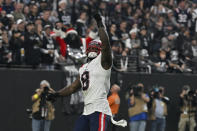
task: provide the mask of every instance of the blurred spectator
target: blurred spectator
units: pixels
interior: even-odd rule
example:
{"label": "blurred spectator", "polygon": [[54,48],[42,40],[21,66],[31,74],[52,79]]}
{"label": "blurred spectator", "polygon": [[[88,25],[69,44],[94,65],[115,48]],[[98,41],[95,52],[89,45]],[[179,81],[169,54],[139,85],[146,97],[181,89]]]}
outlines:
{"label": "blurred spectator", "polygon": [[38,10],[39,12],[38,7],[36,4],[34,4],[30,6],[30,11],[28,19],[30,21],[35,21],[38,17],[39,19],[39,14]]}
{"label": "blurred spectator", "polygon": [[176,28],[176,29],[180,27],[179,23],[177,22],[175,17],[174,16],[174,12],[172,10],[168,10],[167,15],[167,19],[166,17],[165,23],[166,25],[170,25],[173,27],[171,28]]}
{"label": "blurred spectator", "polygon": [[[120,41],[114,41],[114,43],[111,48],[112,48],[112,52],[113,62],[113,68],[117,71],[122,71],[123,67],[121,63],[122,60],[121,60],[123,56],[124,57],[127,56],[125,51],[125,53],[122,57],[122,55],[123,48],[122,47]],[[124,64],[127,64],[125,62],[124,60]],[[127,57],[126,59],[128,59]],[[128,60],[127,61],[128,63]]]}
{"label": "blurred spectator", "polygon": [[185,48],[185,52],[186,60],[188,60],[190,64],[190,65],[195,73],[197,70],[197,66],[196,68],[197,64],[197,40],[195,39],[193,39],[191,43],[191,45],[190,43],[186,49]]}
{"label": "blurred spectator", "polygon": [[108,13],[107,8],[107,2],[103,1],[100,1],[99,4],[99,10],[103,16],[107,16],[107,11]]}
{"label": "blurred spectator", "polygon": [[140,40],[137,35],[138,31],[135,27],[134,29],[133,29],[129,32],[130,36],[130,38],[126,39],[125,44],[125,51],[129,54],[134,55],[132,56],[137,56],[138,54],[138,52],[141,46]]}
{"label": "blurred spectator", "polygon": [[141,47],[142,49],[146,49],[148,52],[149,54],[151,51],[151,37],[149,33],[148,34],[147,30],[145,26],[142,26],[140,29],[140,39]]}
{"label": "blurred spectator", "polygon": [[[164,37],[162,38],[161,43],[161,49],[167,52],[170,52],[171,49],[175,49],[175,41],[176,43],[177,34],[171,34],[172,32],[169,34],[166,33]],[[169,28],[171,28],[170,26]]]}
{"label": "blurred spectator", "polygon": [[154,64],[155,68],[156,66],[156,71],[159,72],[163,73],[167,72],[169,67],[169,63],[166,57],[167,57],[166,54],[166,52],[162,50],[159,52],[159,58]]}
{"label": "blurred spectator", "polygon": [[42,57],[42,63],[44,67],[48,70],[54,70],[54,59],[59,57],[59,54],[58,54],[56,42],[51,33],[51,27],[50,25],[46,25],[44,28],[43,42],[41,47]]}
{"label": "blurred spectator", "polygon": [[188,54],[187,55],[188,59],[192,59],[197,57],[197,40],[195,39],[194,39],[190,42],[192,43],[188,45]]}
{"label": "blurred spectator", "polygon": [[126,39],[130,38],[129,37],[128,32],[126,26],[127,28],[127,22],[126,21],[122,21],[120,24],[119,30],[117,30],[117,33],[120,40],[124,43],[125,43]]}
{"label": "blurred spectator", "polygon": [[197,36],[197,4],[195,4],[197,3],[193,4],[192,17],[191,31],[191,35],[192,33],[196,38]]}
{"label": "blurred spectator", "polygon": [[154,54],[158,51],[159,51],[159,50],[161,47],[161,40],[164,35],[163,29],[164,23],[164,18],[161,16],[159,16],[158,19],[155,24],[156,24],[153,30],[154,30],[153,38],[154,36],[153,41],[153,50],[152,50]]}
{"label": "blurred spectator", "polygon": [[191,38],[192,40],[190,33],[188,29],[183,28],[182,27],[180,32],[179,33],[179,37],[178,35],[176,46],[178,50],[181,54],[181,55],[186,56],[187,53],[188,55],[187,51],[188,53],[189,46],[191,43]]}
{"label": "blurred spectator", "polygon": [[176,19],[179,24],[179,26],[186,27],[186,28],[191,26],[191,20],[190,22],[191,18],[191,16],[190,7],[189,9],[187,4],[186,6],[186,2],[183,0],[179,3],[178,9],[177,7],[175,10],[175,15]]}
{"label": "blurred spectator", "polygon": [[29,17],[30,10],[28,5],[25,5],[23,9],[23,13],[26,19],[27,21]]}
{"label": "blurred spectator", "polygon": [[52,24],[49,20],[50,14],[51,16],[51,11],[49,10],[44,10],[42,16],[41,21],[42,19],[42,26],[44,27],[46,25],[50,25],[52,28]]}
{"label": "blurred spectator", "polygon": [[172,73],[172,72],[177,73],[186,72],[190,72],[193,71],[189,68],[188,68],[186,64],[182,58],[179,58],[179,56],[180,56],[178,51],[176,50],[172,50],[170,53],[169,69],[169,72]]}
{"label": "blurred spectator", "polygon": [[86,12],[81,12],[79,18],[78,20],[77,18],[76,27],[76,31],[77,31],[79,36],[82,37],[86,37],[86,32],[87,28],[86,23],[87,17]]}
{"label": "blurred spectator", "polygon": [[22,10],[23,8],[23,4],[21,3],[16,3],[15,6],[15,11],[13,12],[14,20],[17,21],[19,19],[25,20],[25,16],[23,14]]}
{"label": "blurred spectator", "polygon": [[41,23],[38,24],[38,22],[35,26],[35,31],[39,37],[39,38],[42,42],[43,38],[43,28]]}
{"label": "blurred spectator", "polygon": [[49,10],[51,5],[53,4],[49,2],[51,2],[51,0],[46,1],[48,0],[38,0],[40,6],[39,11],[41,13],[45,12],[45,10]]}
{"label": "blurred spectator", "polygon": [[14,19],[13,15],[9,14],[7,14],[7,16],[5,11],[2,11],[1,14],[1,21],[3,25],[2,29],[3,28],[9,30],[12,28],[12,24],[14,24]]}
{"label": "blurred spectator", "polygon": [[12,53],[9,47],[8,39],[7,34],[7,32],[3,30],[0,30],[0,63],[3,64],[8,64],[12,62]]}
{"label": "blurred spectator", "polygon": [[[114,5],[114,10],[112,7],[112,11],[109,12],[112,14],[108,15],[112,17],[108,18],[111,20],[111,23],[116,23],[114,24],[120,25],[120,27],[117,29],[124,30],[119,28],[124,28],[122,26],[125,26],[125,23],[126,21],[123,22],[123,18],[121,17],[123,17],[123,13],[121,12],[122,6],[121,8],[121,3],[116,3],[118,4]],[[121,37],[121,32],[118,33],[119,38],[123,37],[122,35]]]}
{"label": "blurred spectator", "polygon": [[109,29],[109,36],[110,44],[113,46],[115,42],[119,40],[117,35],[116,32],[117,28],[115,24],[112,24]]}
{"label": "blurred spectator", "polygon": [[5,10],[7,14],[13,13],[14,9],[15,10],[12,0],[5,0],[5,4],[4,2],[2,9],[3,7],[4,12]]}
{"label": "blurred spectator", "polygon": [[13,31],[12,36],[12,38],[10,40],[10,48],[12,51],[12,63],[15,64],[19,65],[23,63],[24,63],[24,39],[21,32],[19,31]]}
{"label": "blurred spectator", "polygon": [[139,61],[139,71],[142,72],[151,73],[151,63],[149,59],[150,59],[150,57],[147,50],[146,49],[142,49],[141,51],[140,49],[139,55],[139,59],[138,57]]}
{"label": "blurred spectator", "polygon": [[41,40],[37,33],[35,31],[35,26],[34,24],[30,22],[30,24],[29,22],[26,26],[27,33],[26,31],[24,38],[25,55],[25,61],[27,65],[33,65],[34,67],[40,64],[41,60],[40,49],[40,47],[42,44]]}
{"label": "blurred spectator", "polygon": [[71,12],[68,11],[67,6],[67,1],[63,0],[60,0],[58,4],[58,8],[59,6],[57,13],[58,11],[58,17],[59,19],[64,25],[71,24]]}

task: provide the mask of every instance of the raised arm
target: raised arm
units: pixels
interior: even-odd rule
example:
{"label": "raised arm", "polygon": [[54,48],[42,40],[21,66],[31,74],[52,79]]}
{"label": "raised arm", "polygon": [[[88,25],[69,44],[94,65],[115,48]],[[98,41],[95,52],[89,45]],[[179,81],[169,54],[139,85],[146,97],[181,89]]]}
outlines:
{"label": "raised arm", "polygon": [[103,22],[102,21],[101,15],[99,14],[95,14],[94,17],[97,23],[99,36],[102,43],[101,52],[102,53],[101,60],[101,64],[103,68],[107,70],[107,69],[111,68],[112,64],[112,60],[111,49],[109,41],[108,35]]}
{"label": "raised arm", "polygon": [[66,96],[70,95],[75,92],[79,89],[81,88],[80,77],[78,76],[76,80],[69,86],[68,87],[64,87],[64,88],[58,91],[57,90],[58,96]]}

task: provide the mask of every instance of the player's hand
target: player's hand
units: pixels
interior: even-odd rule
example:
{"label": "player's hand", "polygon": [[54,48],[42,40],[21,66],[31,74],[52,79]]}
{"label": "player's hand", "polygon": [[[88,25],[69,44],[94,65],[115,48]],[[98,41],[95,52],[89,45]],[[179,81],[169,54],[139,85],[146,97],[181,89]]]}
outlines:
{"label": "player's hand", "polygon": [[47,96],[47,100],[51,101],[55,101],[58,97],[60,97],[59,93],[57,92],[53,93],[49,93]]}
{"label": "player's hand", "polygon": [[97,22],[101,22],[102,21],[102,17],[101,17],[100,13],[96,12],[98,13],[95,13],[93,17],[94,17],[94,18]]}
{"label": "player's hand", "polygon": [[102,19],[102,17],[100,13],[96,12],[93,16],[96,22],[98,27],[101,28],[99,27],[104,27],[106,29],[104,22]]}

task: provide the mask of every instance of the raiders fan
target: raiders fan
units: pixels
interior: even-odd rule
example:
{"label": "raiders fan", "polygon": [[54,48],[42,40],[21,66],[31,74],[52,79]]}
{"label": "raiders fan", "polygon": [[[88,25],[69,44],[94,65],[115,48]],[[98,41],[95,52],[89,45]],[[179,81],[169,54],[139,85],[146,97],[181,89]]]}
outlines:
{"label": "raiders fan", "polygon": [[26,29],[27,31],[24,36],[24,43],[25,43],[27,44],[24,44],[25,52],[25,61],[27,65],[33,65],[35,67],[40,64],[40,49],[41,43],[42,45],[41,39],[37,33],[35,31],[35,27],[34,23],[30,22],[26,25]]}
{"label": "raiders fan", "polygon": [[42,64],[47,68],[45,69],[52,70],[54,69],[54,58],[59,57],[59,55],[56,49],[56,43],[52,36],[51,35],[51,27],[50,25],[46,25],[44,28],[44,32],[43,43],[41,51],[42,53]]}
{"label": "raiders fan", "polygon": [[162,49],[159,53],[159,59],[155,61],[157,62],[153,62],[155,63],[153,64],[155,68],[156,72],[161,72],[162,73],[167,72],[169,67],[169,63],[166,57],[166,52],[163,50]]}
{"label": "raiders fan", "polygon": [[60,21],[65,25],[67,25],[71,23],[71,14],[67,11],[66,6],[67,8],[66,4],[67,5],[66,1],[62,0],[60,2],[59,0],[58,7],[59,5],[58,12],[58,16]]}
{"label": "raiders fan", "polygon": [[185,64],[183,60],[179,58],[179,52],[176,50],[172,50],[170,53],[170,59],[169,63],[170,69],[169,67],[170,72],[173,72],[178,73],[183,72],[185,68]]}

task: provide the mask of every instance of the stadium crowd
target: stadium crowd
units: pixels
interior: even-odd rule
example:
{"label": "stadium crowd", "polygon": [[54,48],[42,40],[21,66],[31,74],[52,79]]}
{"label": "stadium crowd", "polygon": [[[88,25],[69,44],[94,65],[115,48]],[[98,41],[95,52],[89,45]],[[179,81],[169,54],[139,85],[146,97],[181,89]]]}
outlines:
{"label": "stadium crowd", "polygon": [[29,0],[0,0],[0,64],[9,65],[30,65],[34,67],[42,67],[53,70],[55,63],[67,63],[70,58],[76,63],[85,57],[85,49],[86,45],[89,41],[98,37],[97,31],[95,27],[95,22],[91,19],[94,12],[99,11],[105,19],[112,49],[113,50],[114,70],[118,71],[151,72],[172,72],[181,73],[183,72],[196,73],[197,71],[197,1],[195,0],[109,0]]}

